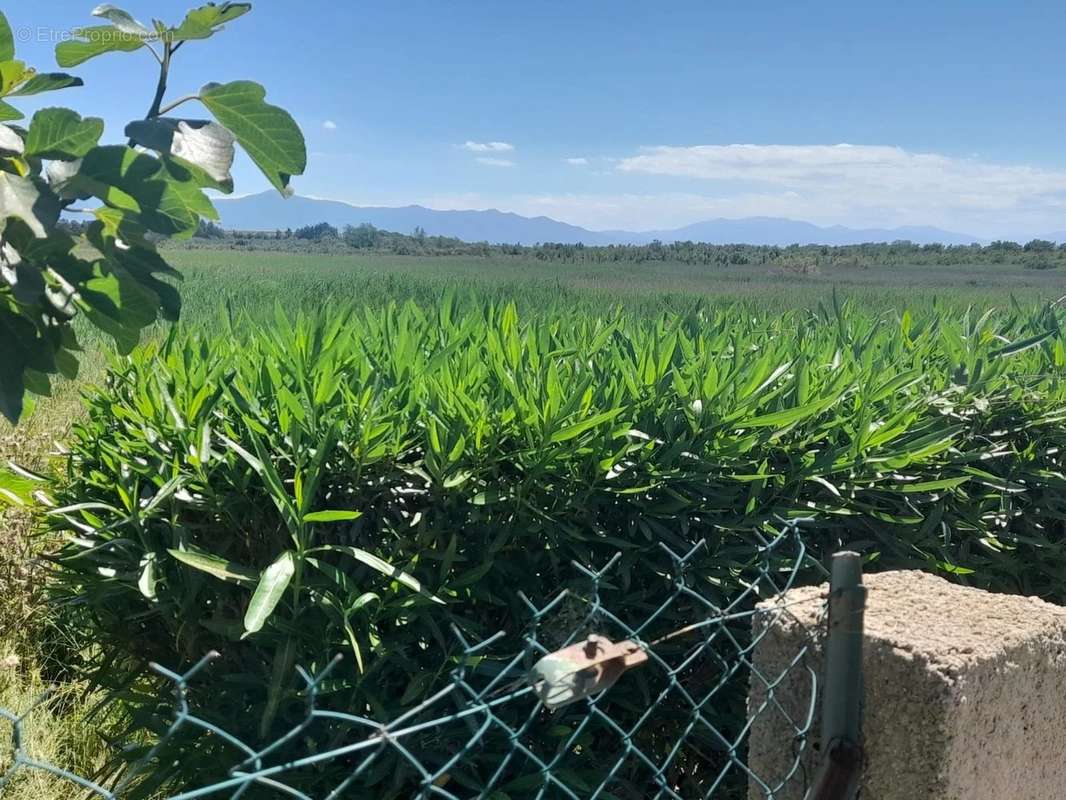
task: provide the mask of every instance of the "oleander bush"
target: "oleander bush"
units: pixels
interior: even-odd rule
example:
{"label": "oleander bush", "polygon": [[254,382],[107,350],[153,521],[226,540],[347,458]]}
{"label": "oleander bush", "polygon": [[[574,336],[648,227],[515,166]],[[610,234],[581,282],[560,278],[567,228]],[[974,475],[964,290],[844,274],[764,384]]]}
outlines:
{"label": "oleander bush", "polygon": [[[686,579],[703,596],[725,605],[768,557],[770,570],[790,570],[792,556],[767,554],[754,530],[772,534],[783,520],[810,516],[806,545],[819,556],[846,544],[865,553],[871,569],[921,568],[979,587],[1066,600],[1066,481],[1062,464],[1066,435],[1066,344],[1056,308],[873,314],[838,304],[762,316],[726,306],[646,319],[611,309],[570,315],[553,308],[520,317],[515,307],[445,299],[434,308],[407,303],[289,318],[279,310],[274,324],[225,319],[214,334],[173,333],[115,363],[104,385],[86,395],[86,418],[72,431],[65,473],[53,483],[45,528],[65,541],[51,556],[51,588],[71,628],[84,636],[83,670],[130,702],[132,728],[159,727],[166,705],[145,675],[148,660],[180,667],[213,649],[221,653],[218,675],[196,698],[204,709],[250,740],[284,731],[304,714],[293,666],[320,667],[332,652],[346,653],[325,699],[349,711],[385,720],[413,706],[442,684],[459,655],[450,624],[474,640],[503,628],[517,638],[525,614],[520,592],[538,602],[579,579],[570,561],[599,566],[620,551],[607,591],[612,612],[638,623],[659,603],[669,563],[660,543],[680,553],[705,540]],[[412,771],[400,760],[381,759],[375,796],[408,796]],[[606,701],[621,718],[645,708],[647,685],[636,679],[618,683]],[[743,718],[746,686],[740,681],[715,710],[724,731]],[[691,622],[703,612],[681,603],[663,621]],[[200,764],[210,765],[216,742],[200,742]],[[587,757],[618,742],[589,742]],[[493,760],[485,748],[468,763]],[[646,740],[652,750],[674,743]]]}

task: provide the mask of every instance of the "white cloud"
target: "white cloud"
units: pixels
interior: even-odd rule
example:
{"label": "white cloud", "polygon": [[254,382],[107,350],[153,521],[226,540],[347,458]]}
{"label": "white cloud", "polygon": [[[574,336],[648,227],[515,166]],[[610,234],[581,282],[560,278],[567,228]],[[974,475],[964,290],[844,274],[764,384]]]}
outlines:
{"label": "white cloud", "polygon": [[323,128],[330,131],[337,130],[338,126],[334,121],[330,120],[325,120],[323,124]]}
{"label": "white cloud", "polygon": [[766,216],[809,221],[821,225],[840,224],[858,228],[867,227],[888,228],[906,225],[932,225],[951,231],[987,238],[1030,238],[1066,229],[1066,203],[1049,203],[1039,210],[1023,205],[1009,213],[1002,210],[981,213],[913,207],[905,209],[861,207],[857,209],[849,196],[822,197],[815,200],[799,192],[785,190],[701,194],[692,192],[630,193],[597,193],[491,194],[471,193],[425,196],[418,199],[419,204],[438,209],[481,209],[494,208],[527,216],[546,216],[593,230],[622,229],[636,231],[670,229],[709,219]]}
{"label": "white cloud", "polygon": [[615,169],[623,173],[678,177],[716,182],[719,190],[732,186],[728,194],[743,207],[752,192],[776,196],[779,202],[768,204],[791,206],[790,214],[815,221],[871,225],[927,224],[949,226],[983,236],[987,225],[1000,228],[1025,225],[1037,231],[1046,226],[1061,227],[1062,209],[1066,202],[1066,170],[1027,165],[994,163],[976,158],[912,152],[899,147],[840,144],[834,145],[734,145],[666,146],[643,148],[639,154],[620,160]]}
{"label": "white cloud", "polygon": [[[567,179],[539,194],[520,186],[491,193],[425,193],[418,196],[358,198],[362,204],[396,204],[415,202],[437,209],[500,209],[528,216],[544,215],[594,230],[614,229],[643,230],[669,229],[708,219],[766,216],[805,220],[821,225],[888,228],[906,225],[929,225],[986,238],[1031,238],[1066,229],[1066,168],[1000,163],[978,157],[914,152],[890,146],[814,145],[726,145],[722,146],[645,148],[606,166],[611,177],[600,177],[601,164],[611,159],[590,156],[586,167],[567,172]],[[483,150],[476,159],[488,167],[517,167],[514,161]]]}
{"label": "white cloud", "polygon": [[467,140],[461,147],[471,152],[509,152],[515,150],[514,145],[506,142],[497,141],[485,142],[477,142]]}
{"label": "white cloud", "polygon": [[587,158],[581,157],[575,157],[573,158],[568,158],[564,159],[565,162],[573,166],[583,166],[589,163]]}
{"label": "white cloud", "polygon": [[490,157],[479,157],[474,160],[484,165],[496,167],[511,167],[515,166],[515,162],[505,159]]}

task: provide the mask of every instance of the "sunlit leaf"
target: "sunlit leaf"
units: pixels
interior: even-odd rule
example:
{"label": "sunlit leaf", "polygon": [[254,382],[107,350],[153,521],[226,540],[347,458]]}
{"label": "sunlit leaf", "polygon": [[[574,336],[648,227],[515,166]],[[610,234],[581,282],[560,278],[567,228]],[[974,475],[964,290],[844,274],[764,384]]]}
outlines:
{"label": "sunlit leaf", "polygon": [[136,20],[130,13],[111,4],[101,4],[93,9],[92,15],[106,19],[118,30],[125,34],[142,37],[149,37],[153,35],[153,31]]}
{"label": "sunlit leaf", "polygon": [[145,46],[145,39],[139,35],[121,31],[112,25],[76,28],[72,33],[71,38],[58,43],[55,50],[57,64],[63,68],[70,68],[97,56],[111,52],[132,52]]}
{"label": "sunlit leaf", "polygon": [[102,119],[92,117],[83,119],[77,113],[65,108],[47,108],[36,112],[31,119],[26,140],[26,154],[45,159],[73,160],[82,158],[97,144],[104,130],[104,124]]}
{"label": "sunlit leaf", "polygon": [[251,3],[231,2],[226,2],[218,4],[211,3],[189,11],[183,21],[179,26],[168,31],[168,38],[175,42],[190,39],[205,39],[217,32],[225,24],[238,18],[251,10]]}
{"label": "sunlit leaf", "polygon": [[291,551],[286,551],[264,570],[249,604],[244,620],[245,629],[248,634],[258,632],[269,618],[286,591],[295,572],[295,557]]}
{"label": "sunlit leaf", "polygon": [[288,112],[265,102],[265,88],[251,81],[237,81],[226,84],[208,84],[200,91],[200,99],[214,115],[218,122],[230,131],[275,188],[282,192],[286,192],[291,176],[302,174],[306,166],[306,149],[303,136],[298,126]]}
{"label": "sunlit leaf", "polygon": [[202,120],[184,120],[169,118],[158,118],[132,122],[126,126],[125,134],[138,144],[176,158],[204,172],[211,180],[213,186],[231,189],[233,181],[230,172],[235,154],[234,137],[227,129],[216,123]]}
{"label": "sunlit leaf", "polygon": [[341,553],[351,557],[389,578],[395,580],[436,603],[444,604],[444,601],[424,590],[419,581],[409,574],[390,564],[386,561],[360,548],[338,545],[326,545],[316,550]]}
{"label": "sunlit leaf", "polygon": [[12,92],[9,96],[26,96],[84,85],[83,79],[63,73],[40,73],[35,75]]}
{"label": "sunlit leaf", "polygon": [[23,220],[36,237],[45,238],[57,219],[59,212],[58,205],[50,193],[43,193],[40,187],[33,180],[6,172],[0,172],[0,218],[17,218]]}
{"label": "sunlit leaf", "polygon": [[324,510],[306,514],[303,518],[304,522],[319,523],[354,520],[361,516],[361,512],[345,510]]}
{"label": "sunlit leaf", "polygon": [[168,554],[181,563],[208,574],[218,579],[245,585],[255,585],[259,576],[253,569],[212,554],[203,551],[187,549],[186,550],[168,549]]}

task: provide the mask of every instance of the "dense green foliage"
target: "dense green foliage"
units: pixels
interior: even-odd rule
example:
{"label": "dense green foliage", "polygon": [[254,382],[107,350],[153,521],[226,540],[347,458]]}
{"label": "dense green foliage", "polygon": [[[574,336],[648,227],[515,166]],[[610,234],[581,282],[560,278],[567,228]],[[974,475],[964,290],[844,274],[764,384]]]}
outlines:
{"label": "dense green foliage", "polygon": [[[67,603],[70,625],[100,644],[87,665],[103,685],[129,692],[151,658],[175,665],[216,647],[222,654],[221,674],[241,674],[198,700],[250,738],[290,722],[298,701],[291,665],[314,666],[337,650],[349,653],[330,699],[351,711],[390,716],[427,695],[457,653],[446,626],[453,621],[475,638],[512,625],[523,593],[541,600],[574,578],[570,560],[599,565],[621,550],[610,608],[635,622],[656,604],[664,565],[659,542],[678,549],[706,540],[692,579],[703,595],[725,601],[740,589],[744,568],[762,555],[752,529],[772,530],[779,518],[815,517],[808,544],[820,554],[845,543],[866,553],[875,568],[918,567],[990,589],[1066,599],[1066,551],[1063,547],[1066,341],[1054,309],[873,314],[830,303],[816,310],[757,316],[744,307],[696,309],[687,314],[638,317],[621,312],[565,314],[558,307],[520,316],[513,305],[462,304],[446,299],[430,310],[410,304],[233,328],[214,335],[177,335],[125,358],[88,399],[88,419],[74,427],[66,473],[54,486],[49,528],[68,537],[54,559],[56,596]],[[645,698],[638,680],[611,691],[612,714],[638,713]],[[409,772],[392,760],[379,774],[380,796],[403,795]],[[717,710],[726,729],[744,716],[742,688]],[[129,695],[146,713],[154,708],[154,694]],[[681,606],[674,611],[686,623],[695,612]],[[210,739],[199,763],[209,767]]]}
{"label": "dense green foliage", "polygon": [[[290,175],[303,173],[307,157],[301,131],[288,113],[265,102],[265,90],[255,82],[209,83],[196,94],[162,107],[173,57],[187,43],[207,39],[250,10],[251,4],[227,2],[196,7],[175,27],[155,20],[150,28],[109,3],[97,7],[93,13],[107,24],[76,29],[56,46],[56,62],[66,69],[107,53],[149,52],[158,63],[158,76],[147,118],[125,126],[125,144],[99,145],[105,122],[58,106],[37,110],[26,129],[9,123],[24,116],[6,100],[83,84],[81,79],[62,73],[40,74],[15,58],[14,35],[5,17],[0,13],[0,160],[0,336],[5,350],[0,365],[0,414],[15,423],[22,416],[25,394],[49,395],[52,375],[76,376],[80,347],[70,320],[79,315],[111,336],[123,353],[135,347],[142,329],[161,318],[177,319],[181,297],[170,280],[179,277],[153,246],[155,238],[191,236],[203,218],[219,219],[204,189],[231,192],[235,144],[239,144],[279,191],[287,192]],[[91,253],[60,222],[60,214],[78,201],[93,199],[102,203],[82,229]],[[172,118],[164,115],[192,99],[202,104],[217,121]]]}

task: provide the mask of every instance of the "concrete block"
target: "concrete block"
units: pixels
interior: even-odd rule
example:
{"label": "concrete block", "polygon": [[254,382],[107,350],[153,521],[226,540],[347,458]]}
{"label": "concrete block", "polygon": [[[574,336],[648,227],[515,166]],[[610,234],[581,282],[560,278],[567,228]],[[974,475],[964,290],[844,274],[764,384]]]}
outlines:
{"label": "concrete block", "polygon": [[[868,800],[1059,800],[1066,797],[1066,609],[1037,599],[991,593],[954,584],[921,572],[887,572],[863,577],[868,590],[864,645],[864,743],[866,758],[859,797]],[[749,785],[751,799],[801,800],[821,758],[817,724],[798,771],[789,778],[795,760],[794,721],[804,719],[810,708],[810,678],[804,669],[791,669],[775,687],[752,675],[748,714],[762,708],[751,729],[748,762],[751,771],[772,788],[769,792],[753,779]],[[804,643],[815,642],[807,661],[821,678],[822,603],[816,602],[828,587],[799,588],[762,605],[769,610],[782,603],[781,613],[755,616],[754,633],[762,637],[752,656],[757,671],[773,679],[782,674]]]}

